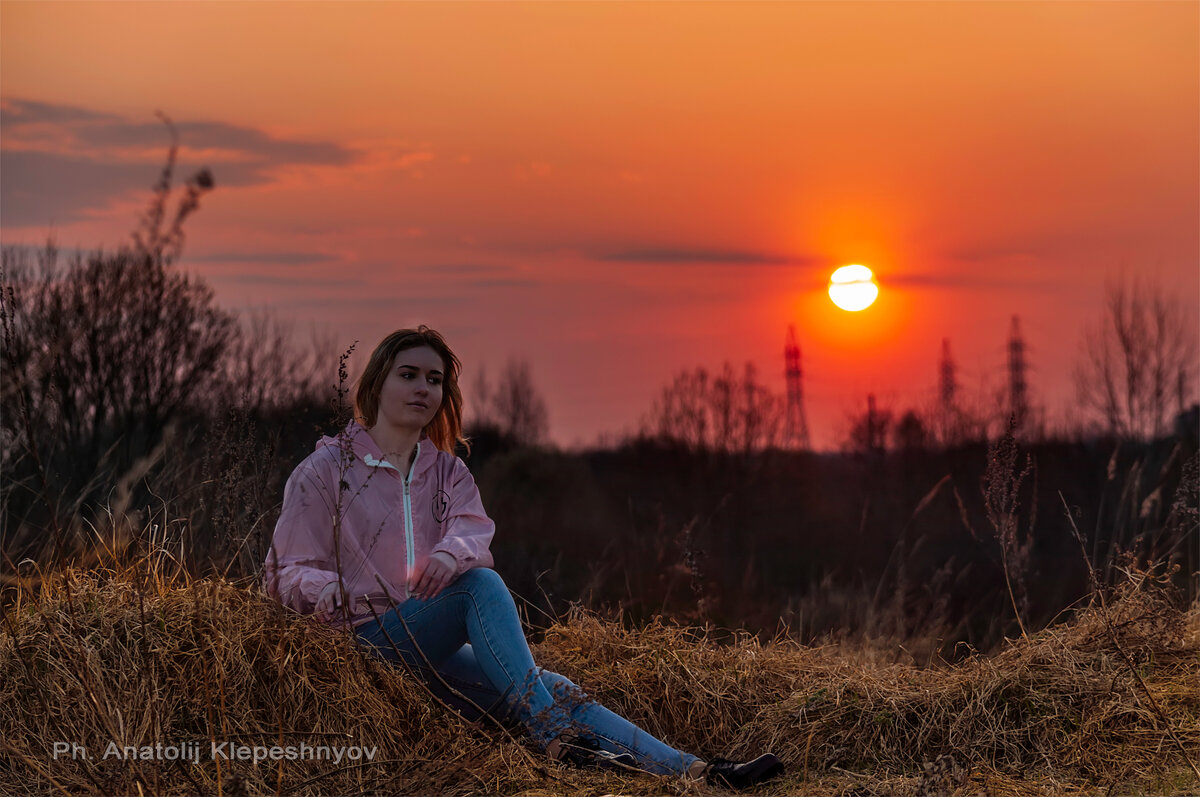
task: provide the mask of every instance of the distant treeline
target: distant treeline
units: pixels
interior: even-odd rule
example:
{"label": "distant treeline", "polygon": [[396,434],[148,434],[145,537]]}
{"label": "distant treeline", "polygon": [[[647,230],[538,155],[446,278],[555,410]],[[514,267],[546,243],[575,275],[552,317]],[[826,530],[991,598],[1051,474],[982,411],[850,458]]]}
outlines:
{"label": "distant treeline", "polygon": [[[561,610],[570,600],[613,609],[641,618],[661,612],[681,620],[777,631],[781,622],[805,641],[836,632],[904,639],[937,634],[984,649],[1019,631],[1016,610],[1027,627],[1040,628],[1089,591],[1087,561],[1109,576],[1126,555],[1179,567],[1177,577],[1194,599],[1200,552],[1197,536],[1197,459],[1195,438],[1165,438],[1147,445],[1106,441],[1036,443],[1025,448],[1008,439],[949,450],[911,451],[873,456],[772,451],[740,456],[689,451],[652,439],[632,441],[614,449],[577,454],[521,449],[472,460],[486,505],[499,527],[493,551],[512,588],[535,603]],[[1072,532],[1067,507],[1083,537],[1087,560]]]}

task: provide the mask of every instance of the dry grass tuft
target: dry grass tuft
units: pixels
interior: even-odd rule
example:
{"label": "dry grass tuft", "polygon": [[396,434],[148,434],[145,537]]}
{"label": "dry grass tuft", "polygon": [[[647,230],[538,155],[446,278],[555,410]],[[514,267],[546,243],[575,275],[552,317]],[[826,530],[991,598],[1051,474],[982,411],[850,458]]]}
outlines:
{"label": "dry grass tuft", "polygon": [[[582,614],[553,629],[540,653],[540,662],[572,673],[602,701],[688,749],[746,754],[766,748],[776,750],[799,774],[849,770],[888,780],[931,770],[940,757],[950,756],[977,788],[996,780],[1102,786],[1137,786],[1169,793],[1181,783],[1200,790],[1155,714],[1144,703],[1096,608],[1083,611],[1074,622],[1048,629],[991,657],[975,655],[959,665],[921,668],[900,664],[862,666],[837,648],[806,648],[785,643],[763,646],[747,635],[721,645],[686,630],[659,624],[632,631]],[[1142,575],[1124,585],[1110,609],[1118,643],[1137,663],[1142,677],[1191,756],[1200,751],[1200,608],[1186,615],[1172,606],[1161,586]]]}
{"label": "dry grass tuft", "polygon": [[[719,791],[674,779],[586,772],[548,763],[527,744],[487,725],[472,725],[442,707],[409,677],[363,655],[347,638],[285,611],[251,588],[218,580],[176,581],[96,570],[70,572],[25,592],[9,588],[0,641],[0,792],[304,794],[357,793],[448,794],[705,794]],[[712,633],[657,623],[633,630],[579,611],[551,628],[534,652],[539,662],[576,680],[596,698],[684,749],[711,756],[774,750],[789,764],[789,776],[759,793],[896,795],[1073,793],[1095,789],[1173,794],[1200,790],[1156,712],[1150,710],[1116,646],[1126,652],[1189,755],[1200,753],[1200,609],[1186,614],[1172,606],[1162,584],[1143,574],[1130,579],[1108,605],[1116,642],[1096,607],[989,657],[974,655],[961,664],[922,668],[899,664],[866,664],[835,647],[807,648],[783,641],[764,645],[750,635]],[[229,740],[248,745],[378,745],[373,762],[212,760],[209,744]],[[108,743],[137,746],[197,742],[203,750],[199,764],[102,758]],[[86,746],[90,760],[52,757],[55,741]]]}

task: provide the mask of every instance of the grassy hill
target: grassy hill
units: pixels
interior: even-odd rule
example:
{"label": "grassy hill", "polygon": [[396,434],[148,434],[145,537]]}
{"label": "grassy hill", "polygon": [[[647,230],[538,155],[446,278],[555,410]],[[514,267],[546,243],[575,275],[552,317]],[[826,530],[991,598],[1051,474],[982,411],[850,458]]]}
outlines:
{"label": "grassy hill", "polygon": [[[720,789],[647,775],[597,773],[549,763],[523,738],[493,725],[469,723],[440,705],[413,679],[363,655],[349,639],[283,610],[249,585],[165,575],[169,568],[143,563],[120,570],[78,570],[6,587],[0,657],[0,793],[213,794],[718,794]],[[785,759],[789,773],[756,793],[831,795],[1196,794],[1200,783],[1191,765],[1200,755],[1200,607],[1178,608],[1163,581],[1135,572],[1101,605],[1098,601],[1028,639],[1013,640],[995,655],[966,655],[959,663],[896,661],[896,652],[865,644],[804,647],[783,639],[765,643],[749,634],[679,627],[657,622],[635,628],[577,611],[545,630],[534,650],[538,663],[571,677],[593,696],[679,747],[708,757],[771,749]],[[226,752],[298,745],[375,748],[373,760],[240,760],[211,755],[213,743]],[[171,746],[196,754],[196,763],[108,755],[110,742],[119,747]]]}

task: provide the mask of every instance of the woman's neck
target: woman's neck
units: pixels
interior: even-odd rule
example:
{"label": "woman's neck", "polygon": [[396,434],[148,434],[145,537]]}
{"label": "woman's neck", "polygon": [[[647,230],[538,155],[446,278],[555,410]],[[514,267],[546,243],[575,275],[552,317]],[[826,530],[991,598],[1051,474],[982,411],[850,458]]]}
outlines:
{"label": "woman's neck", "polygon": [[383,454],[385,459],[395,466],[407,468],[415,454],[414,450],[417,445],[421,435],[421,429],[398,428],[379,423],[367,430]]}

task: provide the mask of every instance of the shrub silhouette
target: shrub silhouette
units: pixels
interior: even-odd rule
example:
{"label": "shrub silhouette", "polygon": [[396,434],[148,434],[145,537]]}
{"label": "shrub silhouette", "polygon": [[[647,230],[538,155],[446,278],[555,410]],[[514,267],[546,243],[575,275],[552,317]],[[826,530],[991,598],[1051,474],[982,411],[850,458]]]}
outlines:
{"label": "shrub silhouette", "polygon": [[[313,401],[319,365],[330,349],[316,340],[306,360],[291,353],[290,330],[262,312],[243,318],[217,305],[213,290],[203,279],[179,269],[185,223],[216,183],[208,169],[200,169],[173,193],[177,140],[169,119],[164,118],[173,140],[146,211],[130,241],[114,251],[97,250],[63,259],[52,241],[34,258],[26,248],[4,247],[0,264],[0,430],[4,453],[0,461],[4,500],[0,520],[1,553],[11,561],[69,556],[94,543],[89,527],[138,525],[121,517],[152,500],[144,480],[157,478],[160,495],[210,506],[187,506],[182,517],[223,518],[221,508],[196,485],[223,484],[235,473],[237,499],[276,493],[270,465],[256,465],[254,489],[247,491],[248,459],[262,460],[263,442],[255,432],[253,419]],[[231,529],[205,529],[198,548],[211,552],[210,537],[224,537]],[[231,431],[238,435],[238,456],[224,456]],[[185,506],[175,505],[173,524]],[[261,507],[243,509],[258,518]],[[157,465],[169,462],[168,475]]]}
{"label": "shrub silhouette", "polygon": [[[0,364],[4,376],[2,429],[17,451],[5,462],[6,479],[13,487],[8,496],[6,521],[51,527],[61,552],[67,519],[102,497],[115,481],[161,442],[166,431],[195,397],[206,390],[236,332],[234,316],[216,305],[212,289],[202,281],[172,267],[182,244],[182,224],[214,182],[206,169],[191,177],[169,227],[164,226],[175,152],[173,146],[142,227],[133,242],[113,252],[98,251],[73,257],[64,267],[52,242],[33,267],[24,251],[9,247],[3,251],[3,342]],[[64,506],[59,496],[72,496],[72,504]]]}

